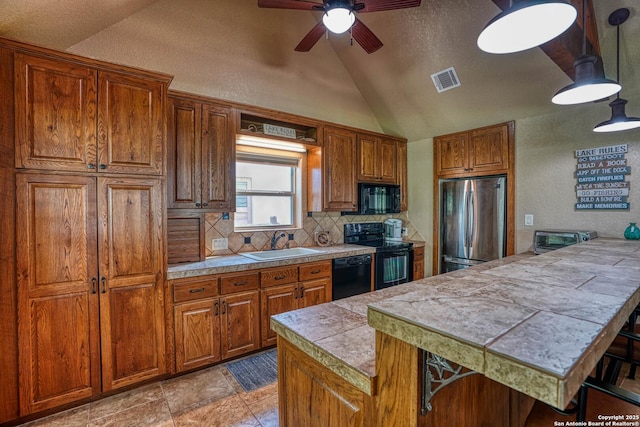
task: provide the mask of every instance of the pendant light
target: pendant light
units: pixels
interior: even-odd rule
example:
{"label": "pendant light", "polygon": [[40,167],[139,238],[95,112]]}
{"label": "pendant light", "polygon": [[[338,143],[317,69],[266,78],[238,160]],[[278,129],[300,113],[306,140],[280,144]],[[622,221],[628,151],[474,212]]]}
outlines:
{"label": "pendant light", "polygon": [[575,79],[574,83],[559,90],[552,99],[553,103],[561,105],[570,105],[590,102],[605,98],[614,94],[621,90],[621,86],[616,82],[605,77],[604,72],[600,67],[596,67],[596,63],[600,58],[594,55],[586,55],[586,0],[582,1],[582,21],[583,39],[582,54],[574,63]]}
{"label": "pendant light", "polygon": [[[610,119],[595,126],[593,132],[612,132],[626,130],[640,127],[640,118],[632,117],[627,117],[625,111],[625,107],[627,100],[621,98],[618,91],[616,99],[609,104],[612,113]],[[616,26],[617,30],[616,58],[617,70],[617,80],[620,84],[620,25],[624,23],[628,18],[630,13],[628,8],[622,8],[616,10],[610,14],[608,21],[610,25]]]}
{"label": "pendant light", "polygon": [[501,54],[518,52],[538,46],[554,38],[562,33],[572,25],[576,18],[577,12],[574,6],[567,1],[537,0],[539,1],[521,0],[514,5],[511,0],[509,8],[496,16],[486,25],[478,37],[477,44],[480,49],[489,53]]}

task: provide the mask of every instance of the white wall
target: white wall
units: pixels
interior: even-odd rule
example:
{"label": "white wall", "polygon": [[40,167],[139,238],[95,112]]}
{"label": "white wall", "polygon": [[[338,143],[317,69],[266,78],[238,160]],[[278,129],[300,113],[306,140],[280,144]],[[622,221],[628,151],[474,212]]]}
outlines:
{"label": "white wall", "polygon": [[[564,228],[594,230],[604,237],[623,237],[623,232],[629,222],[640,222],[640,129],[616,133],[600,134],[592,132],[594,125],[610,118],[610,109],[606,102],[573,107],[558,107],[556,113],[516,120],[516,166],[516,252],[520,253],[531,249],[534,229],[555,228]],[[573,174],[576,169],[575,150],[628,143],[627,163],[631,166],[632,174],[626,178],[631,184],[629,200],[631,207],[630,211],[577,211],[573,208],[577,200],[575,190],[576,180]],[[433,209],[433,139],[427,139],[408,143],[409,199],[409,217],[415,227],[426,238],[428,255],[426,269],[428,274],[431,264]],[[628,97],[627,116],[640,117],[640,97]],[[524,227],[524,214],[534,214],[534,225]]]}

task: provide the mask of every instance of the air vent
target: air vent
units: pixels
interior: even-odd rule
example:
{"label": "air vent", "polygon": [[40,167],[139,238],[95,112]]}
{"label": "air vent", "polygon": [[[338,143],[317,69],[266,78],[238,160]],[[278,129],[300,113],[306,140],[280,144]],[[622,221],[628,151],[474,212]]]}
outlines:
{"label": "air vent", "polygon": [[431,75],[433,81],[438,93],[460,86],[460,81],[453,67],[449,68]]}

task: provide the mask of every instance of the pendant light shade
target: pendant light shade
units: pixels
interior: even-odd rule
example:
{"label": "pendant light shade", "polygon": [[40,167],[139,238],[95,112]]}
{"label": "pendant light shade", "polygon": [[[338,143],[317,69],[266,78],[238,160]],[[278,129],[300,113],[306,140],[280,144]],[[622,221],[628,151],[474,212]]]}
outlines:
{"label": "pendant light shade", "polygon": [[[620,98],[619,92],[617,98],[609,104],[611,111],[611,118],[595,126],[593,132],[612,132],[632,129],[640,127],[640,118],[632,117],[627,117],[625,111],[627,100]],[[625,8],[621,8],[616,10],[610,14],[608,23],[617,27],[616,61],[617,63],[617,80],[620,81],[620,25],[626,21],[630,14],[629,10]]]}
{"label": "pendant light shade", "polygon": [[480,49],[488,53],[501,54],[518,52],[538,46],[558,36],[571,26],[577,15],[575,7],[566,1],[537,0],[539,1],[523,0],[518,2],[492,19],[484,28],[478,37],[477,44]]}
{"label": "pendant light shade", "polygon": [[346,32],[353,24],[355,20],[355,17],[351,10],[343,7],[337,7],[326,11],[322,19],[325,26],[332,32],[336,34],[340,34]]}
{"label": "pendant light shade", "polygon": [[577,59],[574,63],[575,79],[574,83],[559,90],[552,98],[553,103],[561,105],[568,105],[579,104],[599,100],[615,94],[621,90],[621,86],[616,82],[605,77],[603,67],[596,67],[596,63],[600,58],[594,55],[586,55],[586,0],[582,1],[582,25],[583,37],[582,56]]}
{"label": "pendant light shade", "polygon": [[627,117],[625,111],[625,106],[628,100],[617,98],[609,104],[612,112],[610,119],[595,126],[593,130],[595,132],[612,132],[632,129],[640,127],[640,118],[632,117]]}
{"label": "pendant light shade", "polygon": [[596,66],[597,56],[589,55],[583,55],[574,62],[574,69],[576,78],[574,83],[559,90],[552,99],[553,103],[561,105],[569,105],[590,102],[605,98],[614,94],[620,91],[621,87],[618,83],[612,80],[605,78]]}

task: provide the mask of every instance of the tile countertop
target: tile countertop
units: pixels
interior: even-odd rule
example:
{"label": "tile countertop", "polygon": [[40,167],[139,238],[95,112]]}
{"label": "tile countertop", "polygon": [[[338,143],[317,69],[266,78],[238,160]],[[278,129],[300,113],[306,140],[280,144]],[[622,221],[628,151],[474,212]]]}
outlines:
{"label": "tile countertop", "polygon": [[469,368],[523,393],[559,408],[565,408],[640,300],[640,242],[601,238],[500,266],[480,265],[486,268],[463,274],[469,270],[461,270],[445,275],[450,280],[436,284],[428,279],[412,283],[410,291],[370,303],[368,307],[369,325],[376,329]]}
{"label": "tile countertop", "polygon": [[457,284],[459,279],[484,270],[516,262],[530,258],[532,254],[512,256],[478,265],[467,269],[428,278],[388,288],[303,309],[282,313],[271,318],[272,329],[325,366],[365,393],[372,395],[375,373],[375,330],[367,322],[368,305],[377,302],[404,295],[425,287],[464,294],[471,291],[463,281],[461,287]]}
{"label": "tile countertop", "polygon": [[205,261],[170,265],[167,271],[166,279],[169,280],[207,275],[261,269],[331,259],[363,254],[374,253],[376,248],[354,245],[335,245],[337,246],[319,247],[311,247],[319,253],[315,254],[280,259],[268,260],[256,260],[240,255],[228,255],[209,257]]}

